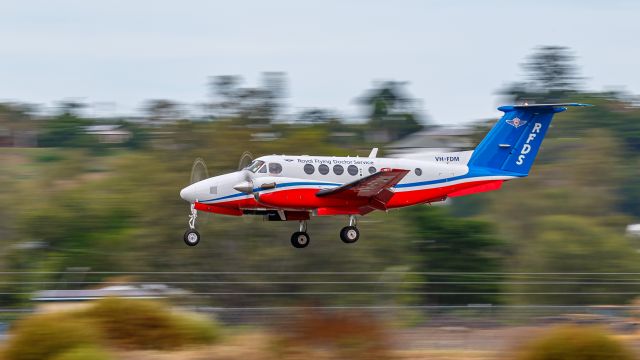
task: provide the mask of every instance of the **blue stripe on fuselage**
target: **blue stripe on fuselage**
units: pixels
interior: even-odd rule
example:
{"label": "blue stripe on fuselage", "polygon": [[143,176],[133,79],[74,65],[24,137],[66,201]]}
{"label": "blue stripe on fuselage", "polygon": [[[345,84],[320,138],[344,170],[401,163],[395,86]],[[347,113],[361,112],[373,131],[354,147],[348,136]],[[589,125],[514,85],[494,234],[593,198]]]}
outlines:
{"label": "blue stripe on fuselage", "polygon": [[[310,186],[314,185],[319,186],[338,186],[342,185],[337,183],[317,182],[291,182],[287,183],[276,184],[276,188],[280,188],[296,186]],[[203,203],[208,202],[228,199],[243,196],[248,194],[240,192],[238,193],[217,198],[200,201],[199,202]],[[263,190],[260,186],[251,190],[255,193]]]}
{"label": "blue stripe on fuselage", "polygon": [[[489,176],[507,176],[522,177],[522,174],[518,174],[485,168],[471,168],[467,174],[453,177],[434,180],[408,183],[395,185],[394,188],[405,188],[431,185],[464,179]],[[338,183],[316,182],[310,182],[298,181],[296,182],[292,182],[277,184],[275,188],[281,188],[297,186],[339,186],[344,185]],[[239,193],[234,194],[212,199],[200,201],[199,202],[204,203],[214,201],[224,200],[247,195],[246,193],[239,192]],[[253,193],[264,190],[261,187],[253,188]]]}

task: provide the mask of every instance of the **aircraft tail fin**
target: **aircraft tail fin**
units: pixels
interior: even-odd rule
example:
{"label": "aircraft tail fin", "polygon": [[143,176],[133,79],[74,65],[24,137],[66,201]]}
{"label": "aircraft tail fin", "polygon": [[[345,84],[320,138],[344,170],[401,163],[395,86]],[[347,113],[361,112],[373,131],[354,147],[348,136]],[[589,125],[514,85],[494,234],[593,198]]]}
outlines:
{"label": "aircraft tail fin", "polygon": [[564,103],[560,104],[541,104],[504,106],[497,108],[505,114],[494,126],[476,148],[468,163],[469,166],[482,167],[515,173],[521,176],[527,176],[529,172],[555,113],[565,111],[567,106],[591,106],[587,104],[571,103]]}

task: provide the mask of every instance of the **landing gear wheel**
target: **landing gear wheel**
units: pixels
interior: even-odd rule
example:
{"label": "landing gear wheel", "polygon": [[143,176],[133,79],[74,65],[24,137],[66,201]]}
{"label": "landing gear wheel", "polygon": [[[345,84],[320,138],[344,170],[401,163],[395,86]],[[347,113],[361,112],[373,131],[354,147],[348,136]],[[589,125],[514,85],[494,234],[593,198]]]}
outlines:
{"label": "landing gear wheel", "polygon": [[300,232],[294,232],[291,237],[291,244],[296,248],[304,248],[309,244],[310,240],[310,238],[307,232],[303,232],[299,231]]}
{"label": "landing gear wheel", "polygon": [[189,246],[195,246],[199,243],[200,239],[200,234],[194,229],[188,229],[184,234],[184,242]]}
{"label": "landing gear wheel", "polygon": [[340,237],[343,242],[346,243],[350,244],[351,243],[355,243],[359,238],[359,230],[354,226],[345,226],[340,232]]}

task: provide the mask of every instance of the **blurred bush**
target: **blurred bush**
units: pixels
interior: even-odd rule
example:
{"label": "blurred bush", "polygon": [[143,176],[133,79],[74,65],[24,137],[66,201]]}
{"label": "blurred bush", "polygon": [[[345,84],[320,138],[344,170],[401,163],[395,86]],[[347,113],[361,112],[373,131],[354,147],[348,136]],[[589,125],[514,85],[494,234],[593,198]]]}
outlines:
{"label": "blurred bush", "polygon": [[81,346],[64,352],[52,358],[52,360],[109,360],[114,359],[109,353],[102,349],[97,347],[91,346]]}
{"label": "blurred bush", "polygon": [[219,326],[212,321],[199,315],[185,312],[175,312],[163,303],[145,300],[133,300],[117,298],[107,298],[97,302],[90,308],[85,311],[85,315],[95,321],[97,325],[109,342],[118,347],[142,349],[171,349],[189,345],[210,343],[218,339],[220,334]]}
{"label": "blurred bush", "polygon": [[180,332],[185,344],[208,344],[220,339],[221,332],[220,326],[208,317],[203,315],[190,312],[177,312],[172,314],[174,324]]}
{"label": "blurred bush", "polygon": [[630,351],[620,342],[607,334],[607,332],[597,327],[584,327],[572,325],[553,328],[538,338],[528,343],[522,347],[515,357],[518,360],[599,360],[610,359],[623,360],[635,358]]}
{"label": "blurred bush", "polygon": [[272,345],[272,350],[275,356],[280,359],[295,358],[322,358],[353,359],[391,359],[391,354],[385,326],[370,314],[355,312],[306,310],[300,314],[284,328],[277,331],[278,335]]}
{"label": "blurred bush", "polygon": [[15,326],[3,354],[3,358],[7,360],[42,360],[49,359],[75,348],[88,346],[95,347],[100,343],[101,338],[97,329],[86,320],[81,319],[76,313],[56,313],[54,314],[40,314],[28,317],[18,322]]}
{"label": "blurred bush", "polygon": [[74,359],[90,359],[94,360],[109,359],[108,354],[101,350],[100,344],[129,349],[172,349],[192,345],[212,343],[220,338],[220,327],[213,321],[202,315],[186,312],[176,312],[164,303],[147,300],[136,300],[116,298],[108,298],[96,302],[89,308],[77,311],[32,315],[17,323],[3,354],[5,360],[15,360]]}

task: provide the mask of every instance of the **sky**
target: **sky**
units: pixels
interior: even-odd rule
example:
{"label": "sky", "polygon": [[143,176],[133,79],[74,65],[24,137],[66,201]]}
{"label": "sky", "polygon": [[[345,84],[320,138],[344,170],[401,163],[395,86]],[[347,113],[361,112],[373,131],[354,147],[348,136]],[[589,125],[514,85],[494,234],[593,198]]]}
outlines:
{"label": "sky", "polygon": [[238,0],[234,1],[193,0],[169,1],[3,0],[0,4],[0,100],[21,101],[51,106],[63,99],[78,99],[88,103],[116,103],[107,110],[116,114],[136,114],[145,99],[171,99],[186,103],[202,102],[208,98],[207,80],[210,76],[234,74],[244,76],[247,86],[256,86],[261,72],[278,71],[287,72],[289,112],[318,107],[335,110],[348,118],[357,118],[361,110],[354,101],[379,80],[407,81],[409,94],[420,101],[425,119],[435,123],[455,125],[500,115],[495,108],[504,101],[496,92],[508,83],[524,79],[520,64],[540,45],[566,45],[574,51],[588,90],[622,89],[635,94],[640,93],[640,45],[640,2],[636,1],[435,1],[357,1]]}

